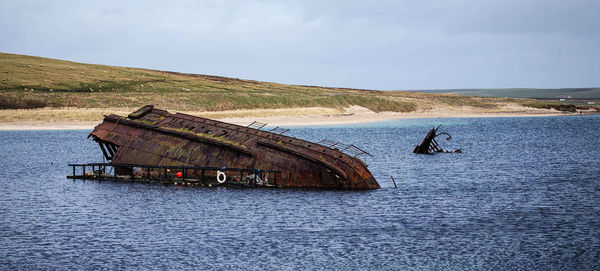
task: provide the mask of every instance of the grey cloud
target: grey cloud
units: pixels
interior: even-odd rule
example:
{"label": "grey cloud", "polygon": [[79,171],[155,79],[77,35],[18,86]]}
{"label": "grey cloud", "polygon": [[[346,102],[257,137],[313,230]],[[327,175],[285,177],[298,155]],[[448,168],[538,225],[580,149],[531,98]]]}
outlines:
{"label": "grey cloud", "polygon": [[452,1],[136,1],[4,1],[0,6],[0,30],[5,34],[0,45],[0,51],[35,55],[87,62],[229,76],[287,83],[383,89],[461,88],[474,87],[571,87],[599,85],[600,53],[595,48],[600,38],[598,29],[600,2],[589,0],[557,1],[553,0],[495,1],[456,0]]}

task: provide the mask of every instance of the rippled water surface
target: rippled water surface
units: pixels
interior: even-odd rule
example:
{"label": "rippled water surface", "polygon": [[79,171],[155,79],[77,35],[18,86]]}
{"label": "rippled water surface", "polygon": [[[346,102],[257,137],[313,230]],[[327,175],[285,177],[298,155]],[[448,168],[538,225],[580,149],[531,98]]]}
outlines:
{"label": "rippled water surface", "polygon": [[[64,178],[71,172],[68,163],[102,161],[99,147],[86,137],[89,131],[0,131],[0,269],[185,269],[302,270],[307,269],[362,270],[451,269],[600,270],[600,116],[577,116],[572,117],[446,119],[402,120],[351,126],[292,128],[290,135],[310,140],[331,139],[360,146],[374,155],[364,159],[383,189],[362,192],[279,189],[194,188],[112,182],[75,181]],[[455,137],[450,141],[441,140],[442,147],[464,150],[462,154],[415,155],[410,152],[423,138],[429,129],[440,124]],[[394,176],[398,185],[396,190],[389,176]]]}

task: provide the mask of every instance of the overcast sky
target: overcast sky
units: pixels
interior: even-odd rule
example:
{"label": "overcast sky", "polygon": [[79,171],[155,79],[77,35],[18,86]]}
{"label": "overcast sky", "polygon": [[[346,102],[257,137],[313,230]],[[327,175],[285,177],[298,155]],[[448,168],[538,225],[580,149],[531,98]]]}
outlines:
{"label": "overcast sky", "polygon": [[0,51],[92,63],[206,74],[275,82],[296,84],[390,90],[421,89],[534,87],[545,88],[600,86],[600,0],[493,0],[349,1],[222,1],[51,1],[1,0],[0,5]]}

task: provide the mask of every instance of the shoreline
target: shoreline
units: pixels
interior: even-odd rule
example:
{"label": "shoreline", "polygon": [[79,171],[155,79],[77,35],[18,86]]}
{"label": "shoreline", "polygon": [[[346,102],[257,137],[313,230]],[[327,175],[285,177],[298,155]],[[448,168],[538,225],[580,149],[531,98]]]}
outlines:
{"label": "shoreline", "polygon": [[[579,113],[563,112],[554,110],[527,108],[511,108],[507,110],[493,111],[482,111],[469,108],[460,110],[450,109],[441,109],[424,112],[401,113],[397,112],[384,112],[376,113],[364,108],[354,106],[343,111],[321,110],[303,110],[298,111],[282,109],[270,110],[269,114],[261,113],[254,111],[198,112],[184,112],[189,114],[196,115],[244,126],[256,121],[266,123],[270,126],[309,126],[332,125],[344,125],[404,119],[447,118],[478,118],[501,117],[535,117],[558,116],[571,116],[580,115]],[[101,117],[96,121],[62,120],[54,121],[32,120],[0,122],[0,130],[91,130],[103,121]],[[585,115],[597,113],[589,111]],[[329,114],[316,114],[318,112]]]}

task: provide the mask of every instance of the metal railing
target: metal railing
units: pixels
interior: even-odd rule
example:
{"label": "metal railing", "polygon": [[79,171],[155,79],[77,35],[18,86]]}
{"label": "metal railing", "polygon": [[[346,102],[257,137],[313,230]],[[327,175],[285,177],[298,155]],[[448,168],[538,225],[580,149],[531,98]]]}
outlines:
{"label": "metal railing", "polygon": [[[278,186],[277,180],[281,171],[245,168],[197,166],[146,165],[142,164],[95,163],[87,163],[83,164],[69,164],[68,166],[72,167],[72,175],[66,177],[70,179],[113,180],[128,180],[169,183],[195,185],[201,184],[224,185],[257,186]],[[221,178],[221,173],[224,174]]]}

